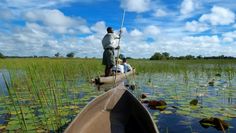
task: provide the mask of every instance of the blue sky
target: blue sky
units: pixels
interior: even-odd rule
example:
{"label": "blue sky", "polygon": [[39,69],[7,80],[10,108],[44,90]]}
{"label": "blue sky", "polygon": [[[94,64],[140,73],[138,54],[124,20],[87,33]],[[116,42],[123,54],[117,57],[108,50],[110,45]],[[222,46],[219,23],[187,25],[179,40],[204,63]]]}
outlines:
{"label": "blue sky", "polygon": [[32,55],[45,56],[52,56],[59,51],[63,55],[70,52],[75,52],[78,57],[102,57],[102,47],[101,40],[106,33],[106,26],[112,26],[117,32],[120,28],[123,10],[127,11],[126,13],[121,42],[121,53],[134,58],[148,58],[155,52],[168,52],[174,56],[179,56],[191,54],[197,56],[197,55],[208,56],[215,56],[219,55],[236,56],[236,0],[39,0],[1,0],[0,5],[0,52],[6,55],[18,55],[28,56]]}

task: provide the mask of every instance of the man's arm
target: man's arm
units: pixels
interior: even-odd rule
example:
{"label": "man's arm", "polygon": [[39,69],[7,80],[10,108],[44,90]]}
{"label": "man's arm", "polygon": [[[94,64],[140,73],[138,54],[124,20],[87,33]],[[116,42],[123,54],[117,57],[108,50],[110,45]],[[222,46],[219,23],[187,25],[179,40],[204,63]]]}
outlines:
{"label": "man's arm", "polygon": [[114,35],[114,39],[120,39],[121,38],[122,30],[120,30],[118,35],[114,34],[112,35]]}

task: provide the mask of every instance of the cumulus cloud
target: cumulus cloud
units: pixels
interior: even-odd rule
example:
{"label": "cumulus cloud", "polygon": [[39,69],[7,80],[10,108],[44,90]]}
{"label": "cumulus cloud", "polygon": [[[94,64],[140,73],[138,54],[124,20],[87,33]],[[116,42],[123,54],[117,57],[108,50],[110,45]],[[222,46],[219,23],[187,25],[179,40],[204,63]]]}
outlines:
{"label": "cumulus cloud", "polygon": [[234,42],[234,41],[236,38],[236,31],[232,31],[234,32],[229,32],[225,33],[221,36],[223,36],[223,41],[226,42]]}
{"label": "cumulus cloud", "polygon": [[158,26],[152,25],[147,25],[149,26],[145,27],[144,31],[145,35],[150,36],[157,36],[160,32],[160,30]]}
{"label": "cumulus cloud", "polygon": [[163,17],[168,15],[167,12],[162,9],[158,9],[154,12],[153,16],[158,17]]}
{"label": "cumulus cloud", "polygon": [[140,31],[141,30],[135,29],[130,32],[130,36],[135,37],[140,37],[144,34]]}
{"label": "cumulus cloud", "polygon": [[103,21],[98,21],[100,22],[96,22],[91,28],[92,32],[93,30],[94,32],[99,34],[102,35],[106,33],[106,27],[107,29],[105,22]]}
{"label": "cumulus cloud", "polygon": [[6,55],[19,55],[23,56],[28,55],[34,55],[38,54],[38,55],[42,55],[44,54],[39,54],[43,49],[43,45],[47,44],[47,41],[52,39],[54,38],[50,35],[48,35],[45,28],[40,26],[40,25],[33,23],[27,23],[25,27],[19,28],[14,27],[14,32],[10,34],[6,33],[1,33],[1,37],[0,38],[1,42],[0,45],[0,49],[7,52]]}
{"label": "cumulus cloud", "polygon": [[[14,9],[18,8],[21,12],[19,16],[21,16],[20,23],[7,24],[7,21],[1,21],[4,25],[0,25],[0,50],[6,55],[46,55],[53,56],[57,51],[64,55],[69,52],[76,52],[76,56],[85,57],[102,57],[103,48],[101,42],[102,37],[106,34],[106,21],[98,20],[87,23],[85,19],[79,17],[69,16],[65,15],[61,10],[57,9],[58,5],[63,5],[83,0],[68,0],[48,1],[44,0],[33,3],[34,0],[13,0],[11,5],[9,4],[5,6]],[[222,20],[223,22],[218,22],[215,24],[220,25],[226,23],[227,13],[218,12],[212,9],[211,13],[202,15],[202,20],[200,17],[199,21],[188,21],[190,22],[176,20],[179,11],[169,10],[163,6],[157,6],[153,0],[121,0],[121,6],[129,11],[140,13],[146,12],[143,15],[138,14],[137,21],[126,19],[127,25],[133,27],[123,28],[121,43],[121,53],[136,58],[150,57],[155,52],[169,52],[171,55],[178,56],[190,54],[207,56],[224,54],[225,55],[236,56],[236,48],[235,37],[236,31],[227,32],[220,29],[222,34],[210,36],[210,35],[201,36],[198,32],[203,32],[209,30],[212,19],[215,21],[214,15],[218,16],[216,20],[218,21]],[[196,9],[198,9],[197,0],[184,0],[182,4],[180,12],[182,16],[186,16],[194,14]],[[8,13],[0,13],[0,15],[7,19],[11,18],[16,13],[9,9]],[[235,23],[231,22],[227,29],[235,27]],[[156,18],[171,14],[168,13],[173,13],[170,18],[165,17],[161,18]],[[191,36],[186,35],[186,30],[197,33],[191,33]],[[208,19],[203,19],[203,15],[208,15]],[[101,1],[99,0],[88,0],[91,2]],[[214,26],[217,33],[218,33],[218,27]],[[0,3],[0,8],[4,6]],[[130,16],[137,15],[132,13]],[[22,8],[29,8],[26,10]],[[221,45],[225,43],[228,45]],[[148,11],[155,11],[153,12],[147,12]]]}
{"label": "cumulus cloud", "polygon": [[192,12],[198,7],[197,2],[196,0],[183,0],[182,4],[181,2],[180,12],[182,15],[186,15],[191,13]]}
{"label": "cumulus cloud", "polygon": [[233,51],[235,48],[230,45],[221,45],[221,40],[218,36],[214,35],[212,36],[185,36],[178,38],[174,39],[172,38],[164,42],[163,41],[161,46],[159,46],[159,49],[164,49],[164,51],[168,51],[172,55],[176,56],[185,55],[189,54],[197,56],[197,55],[210,56],[222,55],[223,54],[229,56],[235,55],[236,53],[236,51]]}
{"label": "cumulus cloud", "polygon": [[51,8],[59,6],[68,6],[68,5],[76,2],[79,3],[93,3],[103,1],[105,0],[39,0],[41,1],[33,0],[3,0],[2,2],[1,0],[0,7],[2,7],[11,8],[24,10],[31,9],[49,8]]}
{"label": "cumulus cloud", "polygon": [[215,35],[213,36],[201,36],[195,37],[191,36],[185,37],[184,36],[183,41],[188,43],[190,44],[194,43],[196,44],[200,44],[205,47],[215,45],[219,45],[220,41],[219,37]]}
{"label": "cumulus cloud", "polygon": [[77,32],[73,30],[77,30],[81,32],[82,33],[90,33],[90,31],[88,27],[86,27],[85,22],[83,19],[79,18],[73,18],[66,16],[60,11],[56,9],[51,10],[49,9],[41,9],[43,10],[38,10],[30,11],[25,13],[25,17],[26,21],[35,22],[40,22],[49,27],[54,31],[64,34],[65,33],[73,33]]}
{"label": "cumulus cloud", "polygon": [[231,24],[235,22],[235,16],[234,12],[233,12],[230,10],[229,9],[217,6],[215,6],[211,9],[211,13],[202,15],[199,20],[201,22],[207,22],[213,25],[227,25]]}
{"label": "cumulus cloud", "polygon": [[140,13],[145,12],[150,10],[151,0],[121,0],[121,7],[128,11],[133,12],[135,12]]}
{"label": "cumulus cloud", "polygon": [[209,26],[207,24],[195,21],[191,21],[193,22],[186,22],[185,27],[185,28],[187,31],[196,32],[201,32],[205,31],[209,29]]}

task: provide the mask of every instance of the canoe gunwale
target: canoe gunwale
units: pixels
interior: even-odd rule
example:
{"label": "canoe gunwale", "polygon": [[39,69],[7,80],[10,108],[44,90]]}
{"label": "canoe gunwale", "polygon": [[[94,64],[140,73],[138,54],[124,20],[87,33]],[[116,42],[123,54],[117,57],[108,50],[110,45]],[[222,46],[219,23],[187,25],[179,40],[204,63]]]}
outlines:
{"label": "canoe gunwale", "polygon": [[[69,125],[65,131],[65,133],[93,133],[95,131],[98,133],[111,133],[117,129],[118,128],[112,128],[114,123],[110,121],[113,115],[118,113],[120,114],[122,111],[119,109],[126,109],[127,112],[127,110],[135,116],[134,118],[136,118],[140,117],[138,122],[143,122],[139,120],[145,120],[146,125],[146,127],[144,123],[144,129],[148,129],[149,130],[143,132],[139,131],[142,133],[159,133],[159,132],[156,125],[151,116],[151,115],[141,102],[137,100],[135,96],[129,91],[127,90],[123,84],[121,84],[116,87],[97,97],[88,103]],[[129,129],[139,130],[136,125],[135,126],[131,126]],[[122,113],[124,118],[128,118],[130,117],[125,117],[123,113]],[[90,128],[92,128],[93,132],[91,132]],[[102,125],[101,127],[101,123],[103,123]],[[143,114],[141,115],[138,114]],[[116,116],[115,119],[117,118]]]}
{"label": "canoe gunwale", "polygon": [[[104,77],[101,76],[95,79],[96,82],[94,83],[99,84],[107,84],[114,83],[115,77],[115,76],[112,76]],[[126,73],[120,73],[116,75],[116,83],[117,82],[118,82],[126,78],[131,75],[134,75],[136,70],[134,68],[133,70]]]}

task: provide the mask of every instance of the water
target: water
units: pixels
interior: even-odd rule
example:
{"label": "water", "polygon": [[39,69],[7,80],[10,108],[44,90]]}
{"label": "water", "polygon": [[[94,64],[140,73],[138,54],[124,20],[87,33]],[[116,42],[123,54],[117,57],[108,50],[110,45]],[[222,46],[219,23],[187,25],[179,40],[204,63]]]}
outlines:
{"label": "water", "polygon": [[[171,114],[165,114],[160,111],[156,110],[148,109],[151,114],[158,112],[157,118],[156,123],[161,133],[167,133],[165,132],[176,133],[189,133],[193,132],[208,133],[223,132],[219,131],[212,127],[206,128],[202,127],[199,121],[203,118],[215,117],[220,118],[230,124],[230,128],[226,131],[232,133],[236,132],[236,119],[231,117],[236,117],[236,94],[235,85],[236,79],[234,78],[231,82],[227,81],[227,77],[211,77],[215,79],[214,86],[210,86],[206,77],[199,78],[189,75],[189,79],[188,82],[185,82],[183,76],[179,75],[169,75],[155,74],[149,75],[145,74],[137,77],[138,83],[140,88],[139,93],[145,93],[149,94],[150,99],[155,100],[165,100],[168,106],[165,111],[171,112]],[[190,106],[189,103],[193,99],[197,99],[199,100],[198,104],[195,108]]]}
{"label": "water", "polygon": [[3,69],[1,69],[0,72],[0,91],[1,89],[0,93],[2,93],[7,94],[7,90],[3,76],[4,76],[8,83],[10,82],[10,76],[7,70]]}
{"label": "water", "polygon": [[[202,127],[199,122],[202,118],[215,117],[220,118],[230,124],[230,128],[226,131],[232,133],[236,132],[236,119],[231,117],[236,117],[236,79],[234,78],[229,82],[227,76],[217,77],[210,77],[204,74],[197,76],[190,74],[186,79],[186,75],[162,74],[140,74],[136,76],[135,83],[137,85],[137,89],[132,92],[138,97],[143,93],[147,93],[150,100],[165,100],[167,103],[167,108],[163,111],[167,111],[171,112],[167,114],[158,110],[153,110],[146,107],[152,115],[157,125],[160,132],[163,133],[169,132],[170,133],[193,133],[191,132],[210,133],[221,132],[212,127],[206,128]],[[72,85],[74,87],[87,88],[83,90],[72,89],[69,94],[69,98],[74,101],[72,106],[79,106],[81,110],[86,104],[97,96],[113,87],[113,85],[100,87],[98,93],[94,93],[97,88],[92,86],[84,80],[75,81],[68,82],[68,85]],[[6,70],[0,70],[0,84],[2,89],[5,94],[6,92],[6,87],[2,77],[2,74],[6,75],[8,81],[10,77]],[[5,119],[9,120],[9,117],[4,117],[8,114],[0,114],[0,125],[6,123]],[[195,107],[190,107],[189,102],[193,99],[198,99],[198,105]],[[75,112],[66,116],[65,117],[70,119],[75,117],[76,113]],[[213,80],[214,78],[214,86],[210,86],[208,82]],[[5,110],[1,107],[2,103],[0,103],[0,111]],[[56,82],[60,85],[60,80]],[[148,106],[145,103],[144,106]],[[42,111],[38,111],[42,114]],[[64,95],[63,93],[60,95]]]}

